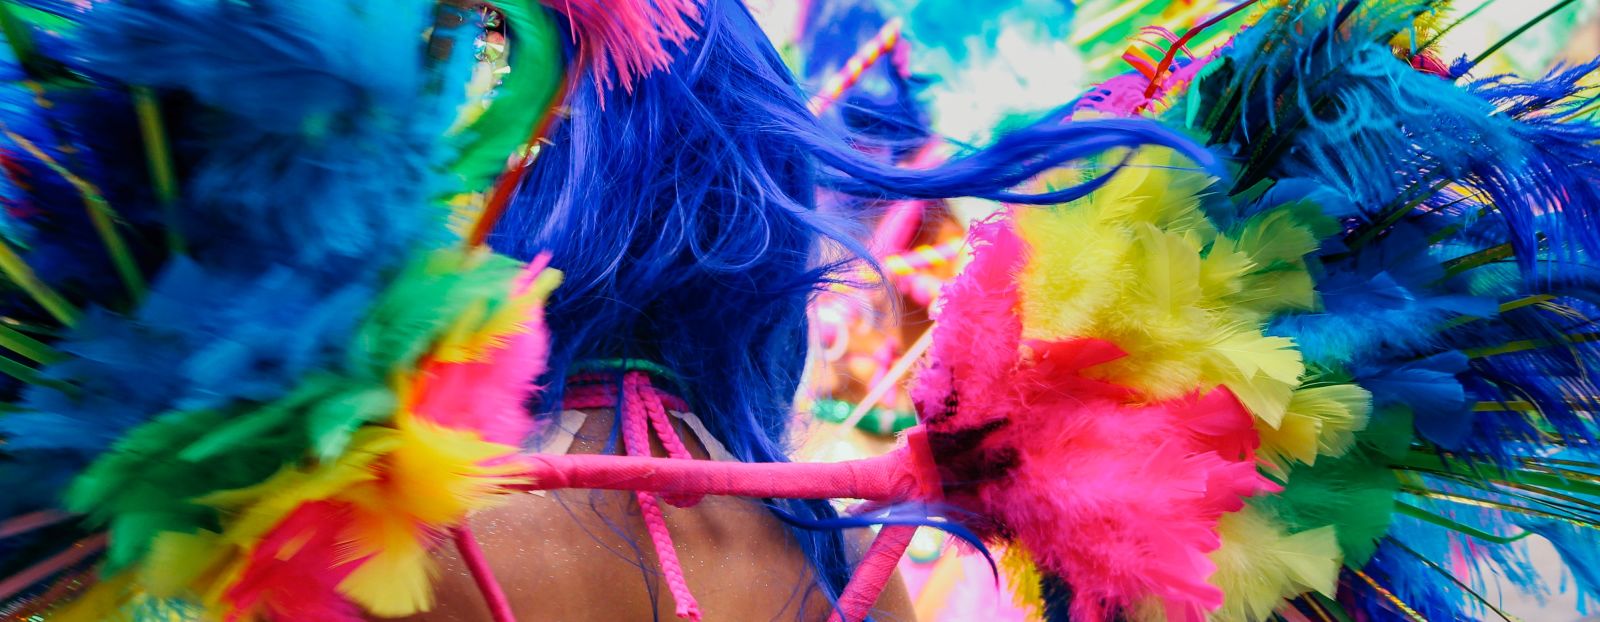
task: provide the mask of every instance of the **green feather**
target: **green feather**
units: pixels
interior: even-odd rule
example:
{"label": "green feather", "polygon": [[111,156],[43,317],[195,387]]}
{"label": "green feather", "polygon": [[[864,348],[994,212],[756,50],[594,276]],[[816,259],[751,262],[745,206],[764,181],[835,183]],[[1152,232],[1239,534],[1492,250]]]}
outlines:
{"label": "green feather", "polygon": [[505,168],[508,158],[524,145],[560,90],[564,74],[561,30],[549,13],[534,1],[496,3],[496,8],[505,18],[509,26],[511,71],[496,89],[498,93],[478,118],[455,137],[456,147],[461,154],[450,170],[462,178],[466,193],[485,190]]}

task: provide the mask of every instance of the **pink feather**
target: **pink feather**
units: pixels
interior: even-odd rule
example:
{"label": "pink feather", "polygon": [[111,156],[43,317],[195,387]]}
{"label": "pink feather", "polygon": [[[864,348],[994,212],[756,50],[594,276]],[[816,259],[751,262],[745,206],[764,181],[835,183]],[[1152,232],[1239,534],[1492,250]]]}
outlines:
{"label": "pink feather", "polygon": [[1169,619],[1199,620],[1222,603],[1223,593],[1206,582],[1215,568],[1206,555],[1221,545],[1216,525],[1223,513],[1241,508],[1245,497],[1276,489],[1256,469],[1254,454],[1258,441],[1250,415],[1225,388],[1164,402],[1147,403],[1133,390],[1083,376],[1082,371],[1125,356],[1116,345],[1102,340],[1022,341],[1016,275],[1026,262],[1026,248],[1006,220],[981,223],[971,231],[975,257],[959,278],[945,288],[929,364],[912,388],[941,468],[947,500],[991,521],[977,527],[989,536],[1022,546],[1040,567],[1065,578],[1074,589],[1073,619],[1107,620],[1153,599],[1165,605]]}
{"label": "pink feather", "polygon": [[[953,392],[955,379],[962,379],[967,386],[998,390],[1008,370],[1014,365],[1022,327],[1016,308],[1018,297],[1015,276],[1025,262],[1025,244],[1011,228],[1009,222],[992,218],[972,225],[968,239],[973,259],[958,278],[946,284],[933,312],[937,317],[954,319],[939,324],[925,364],[912,387],[912,398],[925,408],[936,406]],[[962,399],[977,398],[1009,399],[1006,392],[982,390],[995,395],[963,395]],[[968,426],[980,422],[967,421]]]}
{"label": "pink feather", "polygon": [[1191,61],[1173,70],[1161,79],[1154,96],[1146,96],[1151,81],[1148,76],[1139,72],[1130,72],[1113,77],[1096,86],[1091,96],[1086,96],[1075,106],[1074,111],[1093,111],[1120,118],[1139,117],[1154,104],[1166,100],[1170,94],[1183,92],[1209,64],[1216,60],[1229,45],[1224,44],[1218,46],[1205,56]]}
{"label": "pink feather", "polygon": [[540,0],[543,4],[565,15],[578,45],[580,59],[593,73],[597,87],[603,90],[611,87],[613,76],[630,94],[635,80],[652,72],[665,69],[670,65],[672,54],[667,45],[679,47],[695,36],[692,24],[700,20],[699,0]]}
{"label": "pink feather", "polygon": [[[483,440],[510,446],[519,446],[532,431],[534,424],[526,409],[527,400],[539,389],[534,383],[546,370],[549,341],[541,307],[536,307],[522,326],[524,332],[511,336],[503,347],[494,349],[481,361],[450,363],[433,362],[423,366],[423,383],[411,409],[419,416],[447,428],[476,431]],[[547,258],[542,256],[525,270],[517,286],[517,294],[525,293],[547,263]]]}
{"label": "pink feather", "polygon": [[260,618],[277,621],[298,620],[316,620],[328,622],[362,622],[364,618],[358,608],[340,593],[338,585],[364,561],[345,559],[340,555],[343,528],[349,523],[349,508],[340,503],[323,501],[301,505],[269,532],[250,552],[244,570],[222,595],[230,613],[227,622]]}

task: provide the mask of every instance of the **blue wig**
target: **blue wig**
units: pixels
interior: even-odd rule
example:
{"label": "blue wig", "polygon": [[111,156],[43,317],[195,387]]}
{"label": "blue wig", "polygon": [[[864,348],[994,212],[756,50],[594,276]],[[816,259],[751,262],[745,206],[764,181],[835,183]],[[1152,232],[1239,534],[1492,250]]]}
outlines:
{"label": "blue wig", "polygon": [[[715,437],[743,462],[785,461],[792,408],[805,357],[807,300],[841,265],[822,260],[825,242],[864,257],[859,244],[814,208],[819,186],[873,198],[973,196],[1049,203],[1084,194],[1088,186],[1033,196],[1016,195],[1007,189],[1061,163],[1110,148],[1165,143],[1207,166],[1212,160],[1201,148],[1148,122],[1128,121],[1030,127],[937,169],[906,172],[872,160],[826,129],[807,110],[805,96],[743,4],[735,0],[706,0],[699,35],[667,71],[642,78],[630,92],[601,92],[587,76],[572,91],[566,104],[571,116],[559,124],[488,241],[497,251],[525,259],[547,250],[566,279],[545,310],[553,340],[547,391],[536,411],[543,418],[562,409],[561,381],[578,361],[641,357],[664,365],[679,374],[687,399]],[[836,531],[794,530],[829,598],[835,598],[849,576],[841,537]],[[772,509],[790,515],[791,524],[832,520],[836,515],[826,502],[777,501]]]}

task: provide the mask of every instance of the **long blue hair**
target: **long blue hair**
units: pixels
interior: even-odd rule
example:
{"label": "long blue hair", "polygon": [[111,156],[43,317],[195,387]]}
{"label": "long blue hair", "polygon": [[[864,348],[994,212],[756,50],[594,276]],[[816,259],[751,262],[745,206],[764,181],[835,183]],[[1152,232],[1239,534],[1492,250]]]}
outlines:
{"label": "long blue hair", "polygon": [[[1093,185],[1025,196],[1007,190],[1044,170],[1110,148],[1164,143],[1207,165],[1212,161],[1203,149],[1148,122],[1120,121],[1029,127],[934,170],[906,171],[873,161],[852,147],[847,137],[825,128],[808,112],[805,96],[762,31],[739,0],[705,0],[698,36],[667,70],[641,79],[630,91],[602,92],[586,77],[570,91],[567,111],[488,240],[495,250],[525,259],[547,250],[566,278],[545,309],[552,336],[548,389],[535,409],[542,418],[561,411],[563,380],[577,362],[636,357],[662,364],[679,375],[687,399],[715,437],[743,462],[786,461],[793,402],[805,360],[808,298],[851,257],[865,257],[864,249],[836,222],[816,210],[815,195],[821,186],[871,198],[975,196],[1030,202],[1055,202],[1083,194]],[[791,528],[829,598],[836,598],[850,571],[838,531]],[[792,525],[825,523],[838,517],[827,502],[774,500],[769,505]]]}

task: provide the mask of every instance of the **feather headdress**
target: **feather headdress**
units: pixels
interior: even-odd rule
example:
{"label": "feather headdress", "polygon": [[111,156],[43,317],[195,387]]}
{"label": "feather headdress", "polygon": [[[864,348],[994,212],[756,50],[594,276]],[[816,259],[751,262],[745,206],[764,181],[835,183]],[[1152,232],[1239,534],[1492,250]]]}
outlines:
{"label": "feather headdress", "polygon": [[[1106,468],[1119,486],[1157,493],[1148,470],[1164,460],[1199,460],[1213,452],[1249,461],[1267,482],[1250,489],[1224,479],[1186,489],[1235,500],[1224,512],[1187,509],[1189,520],[1204,520],[1183,549],[1166,540],[1185,532],[1135,522],[1154,513],[1122,511],[1112,520],[1067,505],[1052,529],[1127,527],[1128,536],[1029,541],[1025,530],[1007,534],[1049,580],[1065,586],[1039,607],[1081,619],[1209,616],[1219,620],[1316,619],[1465,619],[1504,613],[1482,595],[1493,571],[1527,590],[1542,587],[1518,541],[1531,534],[1550,534],[1587,595],[1594,548],[1578,535],[1600,526],[1592,501],[1596,350],[1593,321],[1596,236],[1595,122],[1585,114],[1582,81],[1593,65],[1562,68],[1540,79],[1470,78],[1471,60],[1444,67],[1421,20],[1435,20],[1436,2],[1276,2],[1221,52],[1179,64],[1176,71],[1109,82],[1087,106],[1103,112],[1151,115],[1203,137],[1238,169],[1223,179],[1188,173],[1184,164],[1142,155],[1121,161],[1119,174],[1090,197],[1040,213],[1021,210],[976,230],[977,258],[948,293],[935,339],[933,364],[919,382],[924,411],[973,418],[964,429],[982,431],[987,458],[972,478],[997,477],[1061,504],[1082,503],[1064,477]],[[1165,400],[1223,392],[1251,416],[1250,428],[1167,453],[1194,429],[1170,422],[1160,444],[1126,447],[1088,465],[1035,477],[1031,465],[1044,462],[1005,436],[1024,419],[1011,414],[1002,427],[985,406],[1000,403],[1007,412],[1036,413],[1059,394],[1077,396],[1065,413],[1089,406],[1080,387],[1036,395],[1040,372],[1065,347],[1074,365],[1049,379],[1115,387],[1126,406],[1159,407]],[[1203,558],[1176,575],[1151,568],[1152,555],[1184,550]],[[977,323],[1012,326],[1005,335],[976,336]],[[1060,426],[1059,416],[1016,433],[1034,434]],[[1179,586],[1204,586],[1177,603],[1170,591]],[[1120,356],[1084,357],[1086,343]],[[1231,409],[1218,407],[1206,421],[1219,424]],[[1148,459],[1134,466],[1120,463],[1129,452]],[[1087,461],[1096,445],[1072,446]],[[1160,578],[1145,585],[1118,577]]]}
{"label": "feather headdress", "polygon": [[520,145],[547,125],[567,67],[561,32],[578,38],[583,60],[575,66],[625,84],[664,65],[664,46],[689,36],[680,26],[645,33],[634,26],[694,20],[694,4],[623,3],[624,12],[560,2],[573,21],[536,3],[504,2],[514,77],[474,120],[457,128],[485,8],[474,3],[409,1],[375,11],[358,1],[169,2],[0,3],[0,20],[9,47],[0,94],[5,328],[6,413],[0,416],[0,559],[0,601],[7,616],[49,615],[62,619],[158,618],[173,612],[203,610],[216,619],[361,620],[365,614],[399,616],[429,609],[431,552],[470,511],[488,504],[515,478],[503,463],[533,430],[523,407],[544,367],[547,342],[540,308],[560,277],[541,260],[524,265],[448,235],[448,197],[487,191]]}

